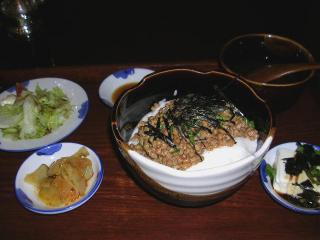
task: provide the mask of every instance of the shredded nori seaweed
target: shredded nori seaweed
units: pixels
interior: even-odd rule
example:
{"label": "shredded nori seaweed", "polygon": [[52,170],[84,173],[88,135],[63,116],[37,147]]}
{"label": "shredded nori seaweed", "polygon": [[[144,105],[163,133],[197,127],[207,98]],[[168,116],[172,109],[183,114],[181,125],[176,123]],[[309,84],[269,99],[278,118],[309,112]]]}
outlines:
{"label": "shredded nori seaweed", "polygon": [[297,141],[297,149],[294,157],[290,158],[285,158],[285,169],[286,173],[292,176],[297,176],[304,171],[310,180],[308,180],[296,185],[299,186],[302,191],[297,197],[290,196],[286,194],[283,195],[285,199],[293,203],[303,207],[312,208],[320,208],[320,193],[315,190],[312,184],[320,185],[320,169],[318,168],[320,165],[320,151],[315,149],[312,145],[308,144],[303,144]]}
{"label": "shredded nori seaweed", "polygon": [[[176,148],[176,146],[173,142],[172,132],[174,128],[178,130],[181,136],[195,149],[195,140],[198,133],[202,130],[212,133],[210,126],[211,127],[222,129],[236,144],[236,141],[226,128],[222,125],[227,122],[233,122],[233,118],[237,115],[243,115],[224,95],[219,89],[215,88],[215,92],[210,96],[195,94],[191,93],[173,100],[173,105],[164,113],[163,117],[157,119],[157,123],[154,127],[149,121],[147,124],[148,130],[144,132],[146,134],[162,140],[171,147]],[[227,111],[231,116],[227,118],[220,114]],[[209,127],[203,125],[204,121],[208,123]],[[163,134],[163,128],[167,130],[167,134]],[[198,154],[201,159],[203,158]],[[161,124],[162,121],[165,124]]]}

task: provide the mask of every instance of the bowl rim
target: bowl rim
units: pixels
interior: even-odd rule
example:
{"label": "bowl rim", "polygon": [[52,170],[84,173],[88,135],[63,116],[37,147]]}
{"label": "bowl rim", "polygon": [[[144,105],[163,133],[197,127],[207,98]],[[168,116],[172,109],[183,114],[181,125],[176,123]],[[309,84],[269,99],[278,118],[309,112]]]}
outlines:
{"label": "bowl rim", "polygon": [[[263,103],[267,110],[269,115],[270,121],[271,126],[268,133],[266,134],[266,138],[261,147],[261,148],[256,151],[250,155],[237,161],[230,163],[226,169],[226,171],[230,171],[232,169],[241,162],[245,162],[249,159],[254,158],[255,159],[261,156],[266,151],[267,151],[274,137],[276,129],[275,121],[273,119],[273,115],[271,110],[267,103],[255,92],[251,86],[240,78],[232,74],[214,70],[206,72],[201,72],[197,70],[185,68],[176,68],[167,70],[157,71],[148,75],[141,80],[139,84],[128,90],[119,98],[115,104],[112,112],[111,121],[111,127],[114,137],[116,141],[122,148],[129,155],[130,148],[127,142],[121,137],[120,132],[117,125],[116,116],[119,110],[119,104],[121,101],[127,94],[143,85],[147,81],[151,78],[160,75],[173,72],[187,72],[194,73],[202,75],[209,75],[214,74],[232,79],[238,81],[242,84],[247,87],[248,90],[252,92],[257,99]],[[210,176],[213,168],[208,169],[204,169],[195,171],[186,172],[185,170],[183,173],[191,177],[205,174]],[[177,176],[175,169],[165,169],[169,171],[161,171],[173,176]],[[158,169],[154,163],[156,162],[151,161],[151,163],[147,162],[147,165],[153,169]],[[224,168],[227,166],[223,165],[218,168]],[[178,174],[182,177],[183,175]]]}
{"label": "bowl rim", "polygon": [[219,56],[219,62],[223,69],[229,73],[236,75],[253,85],[259,86],[272,87],[278,87],[283,88],[285,87],[296,86],[304,83],[311,79],[314,75],[315,74],[315,70],[310,70],[310,74],[304,79],[303,80],[292,83],[283,84],[261,83],[259,82],[253,81],[237,73],[232,70],[225,64],[224,59],[224,54],[226,50],[232,43],[240,39],[242,39],[250,37],[256,37],[273,38],[284,41],[289,42],[294,45],[301,49],[306,55],[309,61],[309,63],[314,63],[315,61],[314,57],[313,56],[310,51],[301,44],[298,42],[290,38],[274,34],[268,33],[248,33],[250,34],[245,34],[237,36],[231,39],[224,44],[220,51]]}

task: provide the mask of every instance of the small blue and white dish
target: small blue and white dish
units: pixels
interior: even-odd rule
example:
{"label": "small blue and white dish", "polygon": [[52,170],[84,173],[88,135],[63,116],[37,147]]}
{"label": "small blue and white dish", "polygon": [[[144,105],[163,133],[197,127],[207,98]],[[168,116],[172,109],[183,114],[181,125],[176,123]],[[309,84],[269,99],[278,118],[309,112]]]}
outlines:
{"label": "small blue and white dish", "polygon": [[[35,91],[37,84],[43,89],[52,89],[53,87],[57,87],[61,88],[66,95],[70,100],[70,102],[73,108],[73,112],[69,118],[65,121],[63,125],[51,133],[40,138],[35,139],[19,140],[15,140],[7,139],[3,137],[0,130],[0,150],[8,151],[13,152],[18,152],[35,150],[40,148],[60,141],[69,135],[78,128],[85,118],[88,112],[89,106],[89,102],[88,97],[84,89],[79,85],[69,80],[58,78],[53,78],[42,78],[30,80],[26,81],[22,83],[28,91]],[[11,94],[16,92],[15,85],[0,94],[0,100]]]}
{"label": "small blue and white dish", "polygon": [[92,161],[93,173],[94,171],[93,177],[89,180],[86,194],[82,197],[72,204],[65,207],[57,208],[53,208],[46,205],[39,199],[37,189],[33,185],[26,183],[24,179],[26,175],[34,171],[42,164],[49,165],[60,158],[70,156],[77,152],[83,145],[76,143],[57,143],[45,147],[35,152],[24,161],[20,167],[16,176],[15,183],[15,188],[16,196],[20,203],[28,210],[41,214],[57,214],[71,211],[87,202],[95,193],[98,189],[103,179],[104,172],[101,161],[97,154],[91,149],[85,146],[84,147],[88,150],[89,154],[88,158]]}
{"label": "small blue and white dish", "polygon": [[[121,70],[115,72],[107,77],[107,78],[103,80],[99,88],[99,96],[102,101],[107,105],[112,108],[114,104],[117,99],[114,99],[114,93],[119,89],[126,86],[131,87],[132,87],[132,85],[137,83],[141,81],[144,77],[154,72],[153,70],[142,68],[130,68]],[[122,89],[125,90],[127,89]]]}
{"label": "small blue and white dish", "polygon": [[[276,162],[277,151],[280,149],[286,149],[294,151],[297,149],[297,142],[287,142],[289,143],[284,143],[276,146],[269,150],[264,157],[264,158],[260,166],[260,177],[261,183],[265,190],[271,197],[274,200],[279,204],[284,207],[295,212],[303,214],[315,215],[320,214],[320,209],[316,209],[308,208],[301,207],[289,202],[283,198],[274,189],[270,178],[266,170],[267,164],[274,166],[275,160]],[[320,146],[313,145],[315,149],[320,150]]]}

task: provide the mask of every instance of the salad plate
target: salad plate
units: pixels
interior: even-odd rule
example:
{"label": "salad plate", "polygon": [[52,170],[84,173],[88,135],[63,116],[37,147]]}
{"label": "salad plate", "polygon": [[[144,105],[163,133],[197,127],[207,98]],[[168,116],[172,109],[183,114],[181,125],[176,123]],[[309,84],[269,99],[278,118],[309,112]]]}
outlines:
{"label": "salad plate", "polygon": [[[77,143],[64,142],[62,143],[55,143],[39,149],[28,157],[21,165],[17,173],[15,181],[15,191],[17,199],[22,205],[22,206],[31,211],[42,214],[57,214],[70,211],[82,205],[90,199],[97,191],[103,179],[104,170],[103,169],[101,160],[97,154],[91,148]],[[40,165],[44,164],[48,166],[59,159],[71,156],[78,151],[78,150],[83,147],[89,152],[87,158],[91,161],[92,165],[93,175],[87,183],[86,191],[84,195],[71,204],[63,207],[55,207],[47,206],[38,196],[38,189],[32,185],[25,181],[25,177],[37,169]]]}
{"label": "salad plate", "polygon": [[[290,210],[298,213],[307,214],[311,215],[320,214],[320,208],[310,208],[304,207],[297,205],[292,202],[290,202],[282,196],[274,189],[271,178],[268,173],[268,166],[275,167],[277,159],[277,154],[279,154],[279,150],[291,151],[293,152],[297,150],[297,142],[289,142],[287,143],[283,143],[276,146],[269,150],[265,156],[260,166],[260,177],[261,183],[266,192],[270,195],[273,200],[282,206]],[[320,150],[320,146],[310,144],[316,151]],[[304,142],[300,144],[305,144]]]}
{"label": "salad plate", "polygon": [[110,107],[112,107],[120,95],[126,90],[132,87],[142,80],[145,76],[154,72],[153,70],[144,68],[129,68],[127,69],[123,69],[113,73],[103,80],[99,88],[99,97],[104,103]]}
{"label": "salad plate", "polygon": [[[3,130],[0,129],[0,150],[16,152],[29,151],[37,149],[59,141],[65,138],[78,128],[85,118],[87,114],[89,106],[89,102],[88,97],[84,89],[79,85],[74,82],[64,79],[47,77],[49,78],[40,78],[26,81],[21,83],[26,90],[33,92],[35,91],[38,85],[42,89],[49,91],[56,87],[60,88],[68,99],[69,99],[71,107],[70,115],[64,120],[63,124],[49,133],[39,138],[25,139],[14,140],[10,138],[4,137]],[[0,95],[0,102],[3,103],[4,99],[8,98],[9,95],[17,95],[17,91],[16,86],[12,86],[12,87],[4,91]]]}

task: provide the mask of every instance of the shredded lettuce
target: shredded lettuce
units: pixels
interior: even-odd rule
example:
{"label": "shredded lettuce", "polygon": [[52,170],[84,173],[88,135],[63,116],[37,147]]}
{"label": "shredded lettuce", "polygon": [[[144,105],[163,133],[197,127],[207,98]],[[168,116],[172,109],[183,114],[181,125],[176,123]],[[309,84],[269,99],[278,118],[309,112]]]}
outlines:
{"label": "shredded lettuce", "polygon": [[15,125],[18,122],[23,118],[22,113],[22,107],[21,105],[17,105],[11,104],[12,105],[7,104],[3,106],[0,106],[0,128],[7,128],[11,126],[11,125]]}
{"label": "shredded lettuce", "polygon": [[9,102],[5,99],[0,102],[0,129],[2,132],[4,138],[8,138],[14,140],[39,138],[48,134],[63,125],[65,121],[69,118],[73,110],[69,100],[60,87],[55,87],[50,90],[42,89],[37,85],[34,93],[26,90],[22,91],[21,96],[17,97],[13,103]]}

